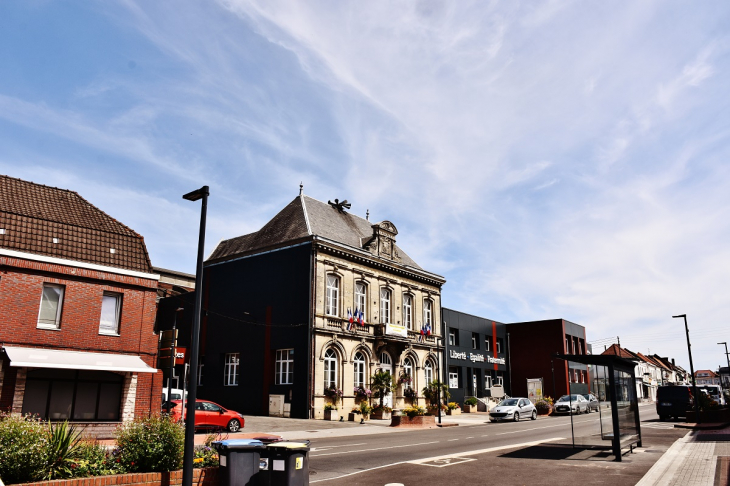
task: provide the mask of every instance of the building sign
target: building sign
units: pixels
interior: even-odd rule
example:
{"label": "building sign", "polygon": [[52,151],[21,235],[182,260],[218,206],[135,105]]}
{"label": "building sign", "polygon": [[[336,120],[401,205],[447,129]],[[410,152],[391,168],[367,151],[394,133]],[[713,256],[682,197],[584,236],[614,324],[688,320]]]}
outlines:
{"label": "building sign", "polygon": [[177,347],[175,351],[175,363],[176,365],[185,364],[186,354],[186,348],[184,347]]}
{"label": "building sign", "polygon": [[468,353],[468,356],[466,352],[458,352],[450,349],[450,358],[457,360],[468,360],[474,363],[477,362],[486,362],[494,364],[495,363],[505,365],[506,362],[504,358],[485,357],[483,354],[473,353]]}
{"label": "building sign", "polygon": [[408,336],[407,329],[405,326],[387,323],[385,326],[385,335],[393,335],[402,337],[407,338]]}

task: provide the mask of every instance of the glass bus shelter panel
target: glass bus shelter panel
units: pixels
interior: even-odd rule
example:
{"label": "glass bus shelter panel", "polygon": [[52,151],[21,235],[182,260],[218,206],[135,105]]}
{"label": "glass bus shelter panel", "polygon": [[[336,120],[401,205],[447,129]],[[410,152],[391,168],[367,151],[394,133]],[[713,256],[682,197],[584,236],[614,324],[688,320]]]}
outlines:
{"label": "glass bus shelter panel", "polygon": [[589,365],[592,379],[590,388],[591,392],[598,400],[598,409],[591,408],[589,412],[573,416],[573,439],[576,446],[595,448],[608,449],[612,447],[613,429],[611,405],[608,393],[609,387],[608,366]]}
{"label": "glass bus shelter panel", "polygon": [[639,440],[639,433],[637,429],[638,401],[636,393],[636,389],[635,382],[630,373],[623,371],[615,370],[615,387],[619,432],[619,437],[622,448],[627,447],[631,444]]}

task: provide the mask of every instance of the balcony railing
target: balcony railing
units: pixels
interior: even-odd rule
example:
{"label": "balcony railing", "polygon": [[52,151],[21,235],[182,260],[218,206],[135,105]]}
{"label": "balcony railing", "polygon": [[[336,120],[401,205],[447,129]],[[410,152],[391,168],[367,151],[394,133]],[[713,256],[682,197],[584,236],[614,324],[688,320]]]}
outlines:
{"label": "balcony railing", "polygon": [[358,335],[374,335],[374,326],[367,324],[361,326],[358,323],[354,322],[350,330],[346,329],[350,321],[342,318],[332,317],[326,317],[325,327],[329,329],[335,329],[343,331],[347,333]]}

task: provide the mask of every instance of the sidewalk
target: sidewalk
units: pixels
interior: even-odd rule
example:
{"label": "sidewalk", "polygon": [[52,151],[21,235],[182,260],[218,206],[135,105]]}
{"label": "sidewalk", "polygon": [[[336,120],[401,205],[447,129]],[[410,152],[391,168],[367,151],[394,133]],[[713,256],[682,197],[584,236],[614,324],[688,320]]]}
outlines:
{"label": "sidewalk", "polygon": [[637,486],[651,486],[655,485],[670,486],[674,485],[691,486],[712,486],[716,484],[727,485],[730,466],[728,459],[730,455],[730,425],[723,428],[713,429],[703,428],[690,431],[682,438],[677,440],[644,476]]}

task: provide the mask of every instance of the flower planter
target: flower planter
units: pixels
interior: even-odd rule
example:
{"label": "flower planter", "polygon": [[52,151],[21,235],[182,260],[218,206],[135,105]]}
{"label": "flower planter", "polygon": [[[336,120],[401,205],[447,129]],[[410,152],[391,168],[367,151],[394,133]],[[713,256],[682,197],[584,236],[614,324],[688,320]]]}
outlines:
{"label": "flower planter", "polygon": [[459,408],[451,410],[451,409],[446,411],[447,415],[459,415],[462,413],[461,409],[457,409]]}
{"label": "flower planter", "polygon": [[382,420],[390,420],[391,418],[391,412],[382,411],[378,410],[379,411],[373,411],[371,415],[373,419]]}
{"label": "flower planter", "polygon": [[324,413],[324,420],[331,421],[338,421],[340,418],[339,411],[337,410],[325,410]]}
{"label": "flower planter", "polygon": [[[182,486],[182,470],[177,471],[150,473],[128,473],[124,474],[86,477],[52,481],[44,481],[36,483],[24,483],[25,485],[44,486],[51,484],[58,486],[98,486],[115,485],[154,486],[166,485],[171,486]],[[221,482],[218,473],[218,467],[211,468],[193,469],[193,475],[192,482],[197,486],[218,486]]]}
{"label": "flower planter", "polygon": [[[726,408],[722,408],[720,409],[704,410],[700,412],[701,419],[703,424],[712,423],[726,423],[730,422],[730,409]],[[687,412],[687,423],[697,423],[696,412],[693,410]]]}
{"label": "flower planter", "polygon": [[409,417],[404,415],[402,416],[395,416],[391,418],[391,427],[430,427],[436,425],[435,420],[435,416],[428,415]]}
{"label": "flower planter", "polygon": [[[461,410],[464,413],[471,413],[472,411],[472,406],[470,405],[464,405]],[[474,406],[474,410],[476,413],[476,406]]]}
{"label": "flower planter", "polygon": [[538,416],[539,415],[550,415],[552,412],[552,407],[548,407],[550,408],[536,408]]}

